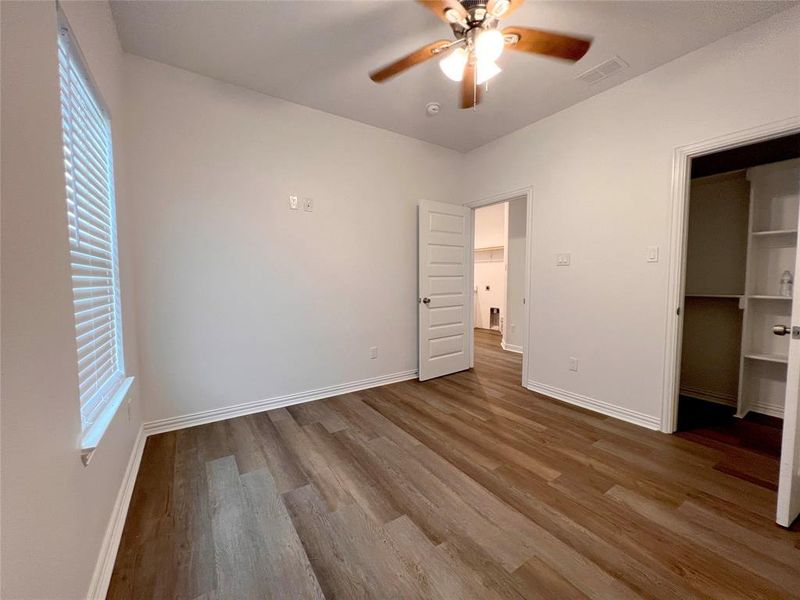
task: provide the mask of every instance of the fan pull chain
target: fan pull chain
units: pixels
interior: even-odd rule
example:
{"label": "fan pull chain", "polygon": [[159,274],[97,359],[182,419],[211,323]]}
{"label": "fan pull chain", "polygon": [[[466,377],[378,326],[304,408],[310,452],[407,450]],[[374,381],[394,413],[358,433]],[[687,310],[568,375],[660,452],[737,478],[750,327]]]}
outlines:
{"label": "fan pull chain", "polygon": [[474,75],[473,78],[473,111],[476,111],[477,105],[477,79]]}

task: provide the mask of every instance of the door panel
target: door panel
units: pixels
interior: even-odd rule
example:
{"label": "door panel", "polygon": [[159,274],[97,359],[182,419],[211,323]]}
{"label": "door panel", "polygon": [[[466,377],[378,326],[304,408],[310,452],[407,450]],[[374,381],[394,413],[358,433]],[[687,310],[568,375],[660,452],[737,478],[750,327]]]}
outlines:
{"label": "door panel", "polygon": [[460,206],[421,200],[419,207],[419,254],[419,379],[424,380],[469,368],[469,284],[468,270],[470,266],[469,243],[471,232],[471,210]]}
{"label": "door panel", "polygon": [[[785,403],[784,401],[782,443],[776,520],[781,525],[788,527],[800,514],[800,339],[792,333],[789,345]],[[791,198],[793,202],[786,202],[793,207],[793,218],[798,218],[798,227],[800,227],[800,220],[797,216],[797,208],[800,197],[800,171],[797,160],[791,162],[792,168],[780,174],[785,180],[782,186],[785,192],[772,201],[784,201]],[[795,249],[794,290],[792,302],[791,325],[796,326],[800,325],[800,294],[798,278],[800,271],[800,252]]]}

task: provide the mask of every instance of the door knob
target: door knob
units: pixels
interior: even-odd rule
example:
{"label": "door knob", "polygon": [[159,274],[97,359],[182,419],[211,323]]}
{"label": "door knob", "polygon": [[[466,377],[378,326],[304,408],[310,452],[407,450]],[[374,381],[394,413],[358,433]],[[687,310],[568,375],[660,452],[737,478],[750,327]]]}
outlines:
{"label": "door knob", "polygon": [[422,302],[427,305],[428,304],[431,302],[431,299],[427,297],[426,297],[422,299]]}
{"label": "door knob", "polygon": [[791,331],[790,327],[783,325],[775,325],[772,329],[773,334],[780,336],[788,335]]}

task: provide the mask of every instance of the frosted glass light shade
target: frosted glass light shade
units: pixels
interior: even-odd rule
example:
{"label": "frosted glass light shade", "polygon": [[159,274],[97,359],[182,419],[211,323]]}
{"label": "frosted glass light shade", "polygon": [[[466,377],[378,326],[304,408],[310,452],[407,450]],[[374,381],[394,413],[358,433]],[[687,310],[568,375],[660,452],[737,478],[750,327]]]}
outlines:
{"label": "frosted glass light shade", "polygon": [[502,33],[496,29],[488,29],[480,32],[475,41],[475,52],[479,61],[494,62],[499,58],[503,51],[505,42]]}
{"label": "frosted glass light shade", "polygon": [[464,69],[468,60],[468,53],[466,49],[462,48],[458,48],[439,61],[440,68],[445,75],[453,81],[460,82],[463,78]]}
{"label": "frosted glass light shade", "polygon": [[476,84],[480,85],[484,83],[501,72],[502,70],[497,64],[491,61],[480,61],[477,65]]}

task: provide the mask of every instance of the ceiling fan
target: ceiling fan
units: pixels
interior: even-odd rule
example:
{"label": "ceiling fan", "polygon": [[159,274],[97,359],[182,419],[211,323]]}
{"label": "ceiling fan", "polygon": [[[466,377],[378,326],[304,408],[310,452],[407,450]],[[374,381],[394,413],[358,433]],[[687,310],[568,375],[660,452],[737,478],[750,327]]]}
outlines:
{"label": "ceiling fan", "polygon": [[508,16],[522,4],[524,0],[416,0],[451,26],[456,40],[439,40],[427,45],[369,74],[372,80],[381,83],[416,65],[438,56],[442,56],[439,65],[444,74],[453,81],[461,82],[461,108],[472,108],[481,101],[482,85],[502,71],[496,62],[505,47],[515,51],[539,54],[575,62],[585,55],[591,44],[591,39],[520,27],[498,28],[500,18]]}

